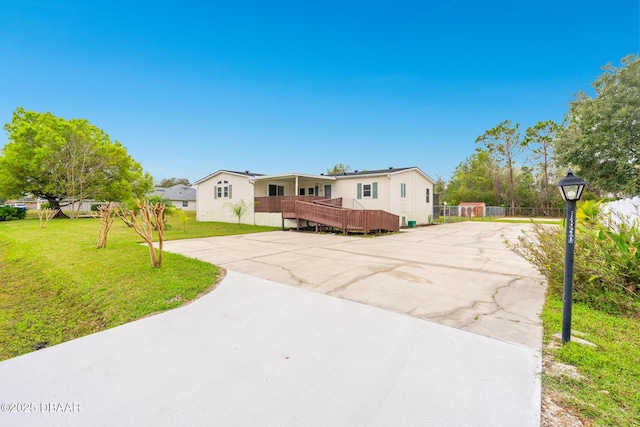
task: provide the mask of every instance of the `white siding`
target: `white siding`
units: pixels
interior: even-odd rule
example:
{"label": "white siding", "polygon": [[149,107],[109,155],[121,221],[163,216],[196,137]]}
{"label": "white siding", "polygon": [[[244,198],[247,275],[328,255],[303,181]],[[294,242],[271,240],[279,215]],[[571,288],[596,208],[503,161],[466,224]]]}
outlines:
{"label": "white siding", "polygon": [[[196,190],[197,193],[196,214],[197,221],[237,222],[237,218],[233,214],[229,205],[234,205],[242,199],[249,207],[241,219],[241,223],[250,224],[254,224],[254,211],[253,207],[254,199],[254,191],[253,184],[250,183],[250,177],[223,172],[213,175],[205,181],[198,183]],[[216,198],[215,189],[220,181],[228,183],[223,185],[232,185],[231,197],[227,198]]]}
{"label": "white siding", "polygon": [[[79,202],[72,202],[65,206],[61,206],[61,211],[65,214],[70,216],[72,211],[75,213],[79,206],[79,210],[82,215],[86,214],[91,212],[91,205],[100,205],[108,202],[98,202],[91,200],[85,200],[79,205]],[[68,203],[64,201],[60,203]]]}
{"label": "white siding", "polygon": [[[363,175],[339,177],[334,188],[334,197],[344,197],[343,203],[345,207],[353,207],[358,208],[359,204],[366,209],[376,209],[388,211],[399,216],[400,225],[404,225],[402,221],[403,216],[406,222],[415,220],[417,224],[427,224],[432,219],[433,209],[433,183],[415,168],[404,171],[377,175]],[[357,198],[357,184],[372,184],[377,181],[377,199],[370,197]],[[406,184],[406,197],[401,197],[401,187],[402,183]],[[426,200],[426,189],[429,189],[430,197],[429,203]]]}
{"label": "white siding", "polygon": [[[433,183],[423,175],[415,170],[411,170],[394,175],[394,182],[397,183],[396,187],[399,195],[400,187],[400,183],[403,182],[407,184],[407,196],[399,202],[396,214],[400,216],[400,221],[404,215],[407,221],[416,221],[417,224],[427,224],[432,219],[433,209]],[[429,189],[429,202],[426,201],[426,190]]]}
{"label": "white siding", "polygon": [[196,202],[195,200],[191,200],[187,201],[188,205],[187,206],[183,206],[183,200],[173,200],[175,201],[171,201],[172,205],[176,208],[187,211],[195,211],[196,209]]}
{"label": "white siding", "polygon": [[[389,210],[389,193],[388,178],[384,175],[371,176],[363,175],[361,176],[355,176],[341,177],[335,181],[332,198],[343,197],[343,206],[349,208],[361,208],[375,210]],[[358,198],[358,184],[367,185],[372,185],[372,195],[369,197],[364,197]],[[373,198],[373,184],[377,182],[377,198]]]}

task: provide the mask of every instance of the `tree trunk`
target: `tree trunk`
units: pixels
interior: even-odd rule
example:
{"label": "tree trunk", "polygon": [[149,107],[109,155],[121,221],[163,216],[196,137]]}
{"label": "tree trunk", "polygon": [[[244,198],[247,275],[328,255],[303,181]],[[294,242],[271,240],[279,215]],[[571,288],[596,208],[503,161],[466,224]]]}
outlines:
{"label": "tree trunk", "polygon": [[53,210],[57,210],[57,212],[54,218],[70,218],[65,214],[64,214],[62,210],[60,205],[60,201],[55,197],[51,196],[45,196],[45,198],[49,204],[49,208]]}

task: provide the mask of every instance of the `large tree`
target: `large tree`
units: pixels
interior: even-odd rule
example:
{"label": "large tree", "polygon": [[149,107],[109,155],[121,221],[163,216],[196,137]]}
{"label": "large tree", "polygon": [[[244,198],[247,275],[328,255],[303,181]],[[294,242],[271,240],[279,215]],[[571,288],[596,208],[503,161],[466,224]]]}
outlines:
{"label": "large tree", "polygon": [[581,176],[605,191],[621,194],[634,194],[640,192],[640,59],[632,55],[621,59],[621,66],[617,68],[610,64],[603,67],[604,73],[596,79],[592,85],[596,95],[592,97],[583,92],[579,92],[571,103],[569,110],[565,117],[565,127],[560,133],[555,148],[556,155],[559,163],[576,168]]}
{"label": "large tree", "polygon": [[440,202],[446,201],[447,188],[447,184],[443,179],[442,177],[438,176],[433,186],[433,191],[434,193],[439,195],[440,197]]}
{"label": "large tree", "polygon": [[157,187],[164,188],[168,188],[176,185],[180,185],[191,186],[191,185],[190,181],[186,178],[177,178],[173,177],[171,178],[165,178],[163,179],[159,182],[154,185]]}
{"label": "large tree", "polygon": [[492,206],[501,205],[504,185],[501,171],[497,163],[488,150],[478,148],[475,153],[459,164],[456,168],[446,190],[446,196],[447,202],[456,205],[462,202],[482,202]]}
{"label": "large tree", "polygon": [[50,113],[40,113],[17,108],[13,114],[12,121],[4,126],[9,140],[0,153],[0,197],[14,197],[29,194],[46,199],[52,209],[58,209],[66,204],[91,199],[102,201],[124,201],[133,197],[143,197],[153,188],[152,176],[144,172],[140,164],[130,157],[120,142],[112,142],[107,134],[84,119],[65,120]]}
{"label": "large tree", "polygon": [[506,197],[509,201],[512,215],[516,206],[516,186],[515,181],[517,156],[524,151],[524,142],[521,138],[519,128],[519,124],[512,125],[511,120],[505,120],[476,139],[476,143],[482,143],[491,152],[493,156],[499,163],[501,167],[506,167],[508,179],[508,185]]}
{"label": "large tree", "polygon": [[352,168],[347,164],[338,163],[331,168],[327,169],[326,173],[329,175],[338,175],[351,172]]}
{"label": "large tree", "polygon": [[[534,166],[538,171],[538,178],[540,206],[544,210],[546,214],[550,214],[550,209],[552,197],[551,184],[552,173],[554,164],[553,145],[561,127],[553,121],[548,120],[539,122],[532,127],[527,128],[524,143],[531,151],[531,155]],[[552,193],[557,195],[557,192]]]}

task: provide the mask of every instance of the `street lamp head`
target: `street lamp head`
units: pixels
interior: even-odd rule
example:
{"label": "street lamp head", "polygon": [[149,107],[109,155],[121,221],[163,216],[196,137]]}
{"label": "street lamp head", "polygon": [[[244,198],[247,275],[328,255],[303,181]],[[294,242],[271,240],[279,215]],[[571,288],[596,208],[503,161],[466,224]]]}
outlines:
{"label": "street lamp head", "polygon": [[559,181],[557,185],[564,200],[567,201],[575,201],[579,200],[581,196],[584,189],[585,185],[590,184],[581,178],[574,175],[572,170],[568,169],[567,175]]}

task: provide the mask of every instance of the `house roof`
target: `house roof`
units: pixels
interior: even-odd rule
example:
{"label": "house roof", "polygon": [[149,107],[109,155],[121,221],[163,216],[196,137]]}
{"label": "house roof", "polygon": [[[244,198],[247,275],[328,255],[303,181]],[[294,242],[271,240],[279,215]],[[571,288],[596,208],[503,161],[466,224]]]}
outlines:
{"label": "house roof", "polygon": [[161,195],[167,199],[174,201],[196,201],[196,189],[185,185],[176,185],[171,187],[166,188],[158,187],[155,188],[155,194]]}
{"label": "house roof", "polygon": [[461,202],[457,205],[467,207],[467,206],[471,207],[476,206],[485,206],[487,205],[483,202]]}
{"label": "house roof", "polygon": [[347,172],[339,174],[332,174],[329,176],[348,176],[361,175],[384,174],[398,172],[406,170],[411,169],[411,167],[407,167],[397,168],[389,167],[388,169],[366,170],[361,171],[357,170],[351,172]]}
{"label": "house roof", "polygon": [[322,180],[329,180],[334,181],[336,177],[328,175],[319,175],[299,173],[295,172],[282,174],[274,175],[266,175],[260,176],[255,178],[256,181],[261,180],[285,179],[298,177],[302,178],[306,178]]}
{"label": "house roof", "polygon": [[232,174],[240,176],[249,177],[255,177],[264,176],[264,174],[256,173],[251,172],[247,170],[243,172],[227,170],[219,170],[195,182],[195,184],[198,184],[207,180],[219,174],[224,173]]}
{"label": "house roof", "polygon": [[361,176],[374,175],[385,175],[394,174],[411,170],[415,170],[421,174],[433,183],[436,183],[430,176],[425,173],[419,168],[415,166],[409,167],[402,167],[398,168],[390,167],[386,169],[369,170],[348,172],[342,174],[328,175],[330,176],[334,176],[338,179],[348,178]]}
{"label": "house roof", "polygon": [[386,169],[369,170],[348,172],[341,174],[324,174],[318,175],[293,172],[289,173],[273,175],[268,175],[249,172],[250,171],[241,172],[226,170],[219,170],[195,182],[197,184],[203,182],[219,174],[224,173],[232,174],[249,178],[254,178],[258,180],[287,179],[298,177],[323,180],[331,180],[356,177],[360,176],[385,175],[394,174],[410,170],[415,170],[421,174],[433,183],[436,183],[433,179],[416,166],[404,167],[398,168],[390,167]]}

